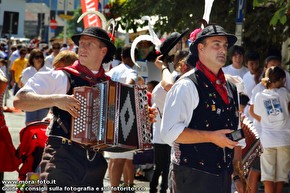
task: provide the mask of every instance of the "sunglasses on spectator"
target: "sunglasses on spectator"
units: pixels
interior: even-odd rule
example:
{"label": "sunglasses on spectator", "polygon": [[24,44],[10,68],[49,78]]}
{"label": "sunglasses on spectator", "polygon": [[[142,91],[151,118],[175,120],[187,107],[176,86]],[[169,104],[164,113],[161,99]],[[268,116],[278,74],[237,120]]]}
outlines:
{"label": "sunglasses on spectator", "polygon": [[53,49],[60,49],[60,47],[53,47]]}
{"label": "sunglasses on spectator", "polygon": [[21,56],[22,54],[22,56],[27,54],[25,53],[20,53]]}
{"label": "sunglasses on spectator", "polygon": [[41,59],[44,57],[41,55],[37,55],[33,58],[38,59],[42,58]]}

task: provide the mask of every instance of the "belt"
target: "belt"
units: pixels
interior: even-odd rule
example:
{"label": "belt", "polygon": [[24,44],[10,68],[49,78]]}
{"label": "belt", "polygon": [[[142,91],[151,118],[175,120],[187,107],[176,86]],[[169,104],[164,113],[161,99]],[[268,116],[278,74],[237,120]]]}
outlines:
{"label": "belt", "polygon": [[[92,147],[94,146],[87,145],[83,145],[75,142],[71,140],[61,136],[50,135],[48,138],[47,142],[50,143],[50,142],[54,144],[56,143],[58,144],[70,146],[74,146],[78,148],[80,148],[86,151],[86,155],[88,160],[91,161],[93,161],[96,156],[97,152],[98,153],[100,152]],[[90,156],[90,152],[94,152],[93,156]]]}

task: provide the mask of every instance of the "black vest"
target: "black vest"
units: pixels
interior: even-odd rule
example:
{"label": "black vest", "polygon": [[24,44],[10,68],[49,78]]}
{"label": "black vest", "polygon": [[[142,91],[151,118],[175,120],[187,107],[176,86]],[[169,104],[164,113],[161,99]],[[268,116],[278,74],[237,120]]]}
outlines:
{"label": "black vest", "polygon": [[[237,130],[239,121],[238,112],[238,99],[236,87],[231,83],[227,82],[226,87],[227,87],[230,104],[226,105],[212,84],[201,71],[197,70],[188,76],[195,84],[199,95],[199,103],[196,109],[194,109],[193,115],[190,123],[188,127],[194,129],[199,130],[216,131],[214,130],[226,129]],[[227,148],[223,149],[212,143],[200,143],[196,144],[174,144],[175,152],[180,159],[178,159],[179,165],[185,166],[212,173],[218,174],[226,170],[230,172],[232,171],[232,161],[234,154],[234,150]]]}
{"label": "black vest", "polygon": [[[64,126],[67,130],[67,134],[65,131],[60,125],[61,124],[57,123],[54,119],[54,122],[50,132],[50,135],[54,135],[61,136],[66,138],[70,138],[71,127],[72,117],[68,112],[60,109],[56,107],[53,107],[52,110],[55,117],[60,119]],[[69,95],[73,94],[73,89],[74,87],[83,86],[90,86],[89,82],[75,75],[71,74],[66,71],[64,71],[67,75],[70,82],[70,88],[68,92],[66,93]]]}

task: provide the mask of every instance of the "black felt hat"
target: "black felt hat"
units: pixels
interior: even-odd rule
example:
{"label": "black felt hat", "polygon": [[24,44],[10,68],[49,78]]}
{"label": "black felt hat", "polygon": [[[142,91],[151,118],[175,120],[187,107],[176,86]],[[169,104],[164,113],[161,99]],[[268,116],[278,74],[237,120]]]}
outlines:
{"label": "black felt hat", "polygon": [[94,27],[91,27],[85,28],[83,32],[79,34],[73,35],[71,38],[76,45],[79,46],[79,41],[81,36],[88,36],[93,37],[100,40],[101,41],[107,45],[108,51],[104,59],[103,58],[103,62],[108,62],[113,59],[113,56],[116,50],[116,48],[112,42],[111,41],[107,32],[101,28],[92,26]]}
{"label": "black felt hat", "polygon": [[235,35],[227,33],[225,31],[221,26],[215,25],[208,25],[208,26],[204,28],[201,32],[198,33],[196,38],[194,42],[190,45],[190,51],[192,54],[197,56],[198,54],[197,49],[197,45],[205,39],[205,38],[217,36],[226,36],[228,40],[228,46],[229,48],[235,44],[237,40],[237,38]]}
{"label": "black felt hat", "polygon": [[188,28],[181,34],[177,32],[174,32],[168,36],[165,40],[161,45],[160,47],[160,51],[163,56],[162,58],[164,58],[170,51],[182,38],[189,30]]}

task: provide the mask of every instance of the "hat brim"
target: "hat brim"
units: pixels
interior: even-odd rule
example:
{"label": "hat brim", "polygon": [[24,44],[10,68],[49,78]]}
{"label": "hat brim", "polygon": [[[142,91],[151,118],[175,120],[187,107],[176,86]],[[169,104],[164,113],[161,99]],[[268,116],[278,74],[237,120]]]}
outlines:
{"label": "hat brim", "polygon": [[78,46],[79,46],[79,41],[82,35],[83,36],[88,36],[93,37],[97,39],[98,39],[104,43],[105,43],[108,49],[108,53],[112,53],[114,54],[116,50],[116,48],[112,42],[107,40],[108,39],[105,39],[101,37],[86,33],[80,33],[82,34],[77,34],[72,36],[71,38],[74,43]]}
{"label": "hat brim", "polygon": [[201,37],[195,40],[190,46],[190,52],[194,55],[198,56],[197,45],[205,39],[209,37],[220,36],[226,36],[228,41],[228,48],[232,47],[236,42],[237,41],[237,37],[235,35],[229,34],[213,34],[209,35],[206,36],[202,37]]}
{"label": "hat brim", "polygon": [[163,55],[161,59],[165,59],[163,58],[168,55],[168,54],[173,48],[185,35],[189,30],[189,28],[187,28],[184,32],[179,35],[168,47],[162,54]]}

